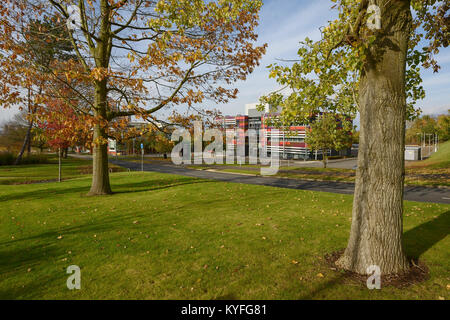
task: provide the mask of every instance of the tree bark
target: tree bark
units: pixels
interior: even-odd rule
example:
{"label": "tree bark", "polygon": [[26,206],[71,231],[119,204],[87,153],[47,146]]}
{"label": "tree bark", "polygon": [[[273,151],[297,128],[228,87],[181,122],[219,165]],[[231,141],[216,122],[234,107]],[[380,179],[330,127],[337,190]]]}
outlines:
{"label": "tree bark", "polygon": [[[104,195],[112,193],[109,180],[108,161],[107,144],[103,143],[98,143],[94,142],[93,161],[93,166],[92,185],[90,190],[89,195]],[[105,138],[104,129],[98,123],[94,129],[94,141],[98,140],[98,138],[103,139]]]}
{"label": "tree bark", "polygon": [[406,272],[409,267],[402,246],[403,216],[404,149],[406,105],[405,82],[406,59],[411,23],[410,1],[406,0],[392,1],[386,6],[386,0],[376,0],[376,4],[381,8],[382,28],[371,48],[361,74],[360,87],[360,139],[350,238],[345,252],[336,263],[340,267],[362,274],[367,274],[367,268],[372,265],[380,266],[382,274],[397,274]]}
{"label": "tree bark", "polygon": [[[33,120],[30,120],[29,124],[27,128],[27,132],[25,137],[24,142],[18,155],[14,163],[14,165],[17,165],[22,161],[23,155],[28,146],[30,142],[31,136],[31,131],[33,124]],[[29,151],[28,152],[29,154]]]}
{"label": "tree bark", "polygon": [[323,160],[322,158],[323,162],[323,168],[327,168],[327,164],[328,156],[326,154],[326,150],[321,151],[323,152]]}
{"label": "tree bark", "polygon": [[30,126],[28,131],[27,133],[28,137],[27,146],[26,151],[27,149],[27,156],[30,156],[31,150],[31,140],[32,140],[31,136],[31,132],[33,124],[33,121],[31,121],[31,126]]}
{"label": "tree bark", "polygon": [[61,148],[58,148],[58,182],[61,182],[62,180],[62,172],[61,155],[62,151]]}
{"label": "tree bark", "polygon": [[[107,86],[108,79],[106,77],[95,81],[95,115],[98,121],[94,128],[93,141],[94,148],[93,153],[93,169],[92,184],[89,195],[103,195],[112,194],[109,178],[107,145],[108,141],[107,129],[108,127],[108,119],[107,114],[108,106],[107,97],[108,93]],[[100,0],[101,15],[100,30],[99,37],[100,41],[97,41],[97,47],[89,47],[94,52],[96,67],[107,70],[109,66],[109,62],[111,51],[111,26],[109,20],[110,18],[111,8],[107,0]]]}
{"label": "tree bark", "polygon": [[[108,137],[106,127],[100,123],[97,123],[94,128],[93,141],[94,146],[93,155],[93,168],[92,183],[89,195],[103,195],[112,194],[109,178],[107,145]],[[106,120],[106,81],[96,86],[96,104],[98,112],[97,113],[97,118]]]}
{"label": "tree bark", "polygon": [[[31,142],[31,132],[33,125],[33,119],[29,119],[26,136],[25,137],[24,142],[18,155],[14,163],[14,165],[18,165],[22,160],[24,152],[28,147],[28,156],[30,152]],[[28,114],[30,115],[32,111],[31,108],[31,90],[32,89],[28,88]]]}

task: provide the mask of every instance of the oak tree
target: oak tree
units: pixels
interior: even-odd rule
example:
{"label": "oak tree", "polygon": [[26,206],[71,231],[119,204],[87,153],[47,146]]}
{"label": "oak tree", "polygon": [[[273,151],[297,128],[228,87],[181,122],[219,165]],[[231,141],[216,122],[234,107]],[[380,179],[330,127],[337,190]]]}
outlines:
{"label": "oak tree", "polygon": [[[55,83],[60,82],[77,97],[78,104],[67,103],[76,112],[87,116],[85,121],[90,124],[93,134],[93,177],[90,195],[111,194],[108,170],[107,139],[124,131],[131,116],[147,120],[150,127],[157,123],[157,112],[162,109],[191,106],[205,102],[225,102],[236,97],[238,91],[231,85],[238,80],[243,80],[251,73],[265,51],[265,46],[255,46],[257,36],[255,32],[261,1],[249,0],[220,0],[214,1],[192,0],[77,0],[9,0],[0,4],[0,45],[3,73],[8,75],[0,94],[2,104],[16,103],[18,81],[12,74],[17,73],[19,67],[31,73],[39,72],[37,66],[21,66],[22,62],[26,61],[19,31],[33,19],[44,21],[50,19],[61,27],[68,27],[68,38],[77,56],[76,62],[68,63],[62,68],[56,65],[48,70]],[[79,90],[71,85],[74,82],[88,84],[87,90]],[[45,95],[65,98],[57,92]]]}
{"label": "oak tree", "polygon": [[328,151],[331,150],[339,151],[351,147],[352,141],[352,129],[351,121],[343,116],[329,113],[324,113],[317,116],[312,121],[307,131],[305,141],[311,150],[321,151],[322,155],[323,167],[326,168],[328,161]]}
{"label": "oak tree", "polygon": [[402,224],[403,204],[405,119],[414,117],[418,112],[414,107],[415,101],[424,97],[420,74],[421,67],[432,68],[436,73],[440,69],[434,56],[439,52],[439,48],[448,46],[450,28],[449,1],[422,0],[332,0],[339,16],[321,29],[322,37],[319,41],[305,40],[298,51],[299,61],[290,66],[276,65],[272,67],[271,74],[280,84],[292,90],[287,96],[275,93],[264,98],[262,102],[283,106],[283,116],[292,119],[320,111],[325,108],[346,114],[360,113],[360,139],[351,231],[346,250],[337,262],[337,266],[365,275],[369,266],[378,265],[384,275],[408,272],[409,266],[402,243]]}

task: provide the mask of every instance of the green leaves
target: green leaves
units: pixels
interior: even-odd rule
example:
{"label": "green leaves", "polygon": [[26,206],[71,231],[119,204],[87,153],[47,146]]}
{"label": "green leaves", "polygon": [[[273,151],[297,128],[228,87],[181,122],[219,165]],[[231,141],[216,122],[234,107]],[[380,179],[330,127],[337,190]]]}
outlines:
{"label": "green leaves", "polygon": [[323,113],[316,118],[311,124],[310,130],[306,136],[306,143],[314,150],[327,150],[332,149],[337,150],[341,150],[350,146],[352,142],[352,133],[353,129],[351,121],[347,121],[345,117],[330,113]]}
{"label": "green leaves", "polygon": [[[358,110],[358,91],[360,74],[366,64],[372,45],[383,36],[381,31],[373,31],[368,29],[365,23],[367,19],[365,9],[360,7],[361,1],[353,0],[332,0],[339,13],[339,18],[329,22],[327,26],[321,28],[322,38],[318,42],[306,37],[298,50],[298,61],[289,66],[274,64],[270,65],[269,77],[275,79],[285,89],[289,89],[292,93],[281,97],[277,92],[268,94],[260,99],[261,103],[275,104],[283,107],[282,117],[281,121],[285,123],[292,122],[294,118],[304,118],[312,114],[324,111],[338,112],[353,116]],[[412,119],[420,114],[420,109],[415,109],[416,102],[424,98],[425,94],[420,73],[422,67],[433,67],[436,72],[438,67],[431,54],[438,52],[437,45],[445,45],[443,38],[450,38],[448,29],[443,23],[449,4],[444,1],[432,1],[426,2],[417,0],[412,2],[412,6],[416,11],[417,15],[411,35],[410,48],[408,52],[408,67],[406,73],[407,119]],[[424,36],[429,39],[439,37],[428,46],[420,48]],[[433,18],[439,19],[441,24],[439,29],[437,24],[432,22]],[[425,36],[418,31],[421,25],[425,27]]]}

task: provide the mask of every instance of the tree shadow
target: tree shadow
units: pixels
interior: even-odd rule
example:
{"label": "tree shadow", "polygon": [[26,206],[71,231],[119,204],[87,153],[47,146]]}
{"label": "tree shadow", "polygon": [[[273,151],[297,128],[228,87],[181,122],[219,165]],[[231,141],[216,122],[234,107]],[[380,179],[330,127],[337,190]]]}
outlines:
{"label": "tree shadow", "polygon": [[[133,219],[139,219],[144,218],[145,214],[136,215],[131,213],[126,215],[104,217],[93,223],[89,222],[83,224],[51,230],[20,239],[4,241],[0,243],[0,274],[7,276],[27,273],[28,267],[32,270],[34,277],[38,277],[40,282],[35,285],[37,292],[42,289],[46,282],[50,282],[51,278],[48,272],[41,271],[36,273],[39,268],[51,266],[54,261],[61,257],[67,256],[67,249],[82,251],[81,243],[88,245],[92,244],[79,241],[93,234],[100,234],[114,230],[120,230],[121,226]],[[0,288],[0,299],[9,299],[31,294],[35,284],[23,284],[19,282],[11,284],[5,288]],[[58,240],[58,235],[63,235],[64,239]],[[137,225],[136,230],[143,228]],[[60,273],[65,274],[63,268]]]}
{"label": "tree shadow", "polygon": [[[119,191],[113,192],[112,196],[115,194],[130,193],[134,193],[159,190],[185,185],[201,183],[214,182],[209,180],[187,177],[185,178],[151,179],[137,183],[126,183],[118,184],[114,183],[111,187]],[[27,192],[22,192],[0,196],[0,201],[23,200],[42,199],[54,196],[65,195],[69,193],[81,193],[81,196],[87,196],[90,186],[64,187],[64,184],[54,188],[44,188]]]}
{"label": "tree shadow", "polygon": [[[197,179],[188,178],[190,179],[165,180],[162,179],[157,181],[152,181],[152,183],[149,183],[150,181],[139,183],[133,183],[127,184],[117,185],[119,191],[114,192],[113,194],[121,194],[152,191],[167,189],[174,187],[204,183],[210,183],[214,181],[212,181]],[[121,189],[125,189],[129,187],[129,190],[119,190]]]}
{"label": "tree shadow", "polygon": [[[111,216],[104,216],[100,219],[94,222],[90,222],[54,229],[41,233],[26,237],[0,242],[0,250],[2,246],[7,246],[13,244],[17,244],[32,240],[44,241],[46,243],[57,243],[57,236],[62,235],[68,237],[72,235],[89,234],[106,232],[123,226],[124,221],[139,218],[145,216],[142,214],[138,215],[130,213],[125,215]],[[10,255],[3,256],[1,255],[8,251],[0,251],[0,269],[5,266],[11,266],[10,263],[6,263],[5,257]],[[15,255],[13,259],[17,258]],[[30,257],[27,253],[27,257]]]}
{"label": "tree shadow", "polygon": [[232,293],[228,293],[226,294],[225,294],[221,296],[219,296],[213,299],[214,300],[219,301],[223,301],[238,300],[237,296]]}
{"label": "tree shadow", "polygon": [[322,292],[339,284],[342,284],[346,276],[343,272],[333,278],[317,286],[317,287],[301,296],[298,300],[311,300],[316,298],[316,296]]}
{"label": "tree shadow", "polygon": [[60,188],[46,188],[35,190],[31,190],[27,192],[16,193],[4,195],[5,196],[0,196],[0,202],[4,201],[19,200],[42,199],[47,198],[50,196],[60,195],[70,193],[83,192],[84,190],[87,194],[89,187],[80,187],[64,188],[58,187]]}
{"label": "tree shadow", "polygon": [[[446,211],[436,218],[432,220],[417,226],[414,228],[404,233],[403,238],[403,242],[406,253],[407,256],[415,260],[419,259],[421,255],[427,251],[436,244],[445,238],[450,232],[450,211]],[[337,285],[343,284],[343,281],[346,277],[345,273],[341,273],[332,279],[318,286],[309,292],[300,297],[300,300],[315,299],[317,295]]]}
{"label": "tree shadow", "polygon": [[419,259],[421,255],[443,239],[449,234],[450,228],[450,211],[446,211],[436,218],[420,225],[404,233],[403,238],[403,242],[406,253],[407,256],[415,259]]}

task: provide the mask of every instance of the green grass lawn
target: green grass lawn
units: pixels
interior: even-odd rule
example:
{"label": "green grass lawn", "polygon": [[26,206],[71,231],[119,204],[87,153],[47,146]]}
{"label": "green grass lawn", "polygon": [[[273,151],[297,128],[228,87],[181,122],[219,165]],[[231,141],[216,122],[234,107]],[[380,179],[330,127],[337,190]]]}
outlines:
{"label": "green grass lawn", "polygon": [[[0,166],[0,184],[21,184],[54,180],[55,182],[58,178],[58,160],[56,156],[48,155],[48,164],[21,165],[17,166]],[[78,177],[81,175],[92,173],[92,160],[87,160],[71,158],[62,159],[62,179],[68,179]],[[110,164],[110,167],[115,171],[125,171],[121,168]]]}
{"label": "green grass lawn", "polygon": [[424,161],[425,165],[443,168],[445,167],[448,168],[450,167],[450,140],[439,145],[439,148],[437,152],[431,155],[431,157]]}
{"label": "green grass lawn", "polygon": [[[321,168],[299,167],[281,167],[276,175],[276,176],[285,178],[307,180],[307,179],[314,180],[332,181],[355,182],[355,170],[350,169],[328,168]],[[239,173],[260,175],[260,171],[250,170],[244,167],[240,168],[228,168],[220,169],[222,172]]]}
{"label": "green grass lawn", "polygon": [[406,169],[406,182],[413,184],[450,186],[450,141],[440,144],[439,149],[436,153],[432,154],[431,157],[425,160],[416,162],[408,163]]}
{"label": "green grass lawn", "polygon": [[[354,182],[356,177],[355,174],[355,170],[350,169],[328,168],[289,167],[280,167],[279,172],[274,176],[293,179],[327,181]],[[448,167],[430,168],[426,166],[420,167],[406,168],[405,183],[407,185],[438,186],[443,186],[450,187],[450,168]],[[189,166],[189,168],[196,169],[211,169],[222,172],[235,173],[250,175],[260,175],[259,167],[257,168],[253,168],[244,166],[240,167],[236,166],[232,167],[218,165],[214,166]]]}
{"label": "green grass lawn", "polygon": [[[450,141],[440,144],[440,149],[429,158],[423,161],[413,162],[407,163],[405,174],[405,184],[410,185],[437,186],[443,186],[450,187]],[[356,171],[352,169],[326,168],[281,166],[276,176],[285,178],[298,179],[331,181],[354,182]],[[240,166],[236,164],[229,165],[225,164],[219,165],[190,165],[189,168],[202,170],[209,169],[217,170],[223,172],[260,175],[260,165],[249,165],[247,164]]]}
{"label": "green grass lawn", "polygon": [[[209,181],[186,177],[153,173],[124,173],[112,173],[113,196],[85,197],[91,184],[89,176],[58,183],[0,186],[0,299],[19,299],[316,299],[428,299],[449,298],[450,270],[450,240],[448,234],[450,223],[450,205],[405,202],[405,245],[410,256],[420,257],[431,269],[430,280],[404,289],[386,287],[378,291],[371,291],[358,283],[349,282],[326,265],[323,258],[325,254],[345,247],[350,226],[352,196]],[[66,268],[71,265],[81,266],[81,290],[70,291],[66,287]]]}

